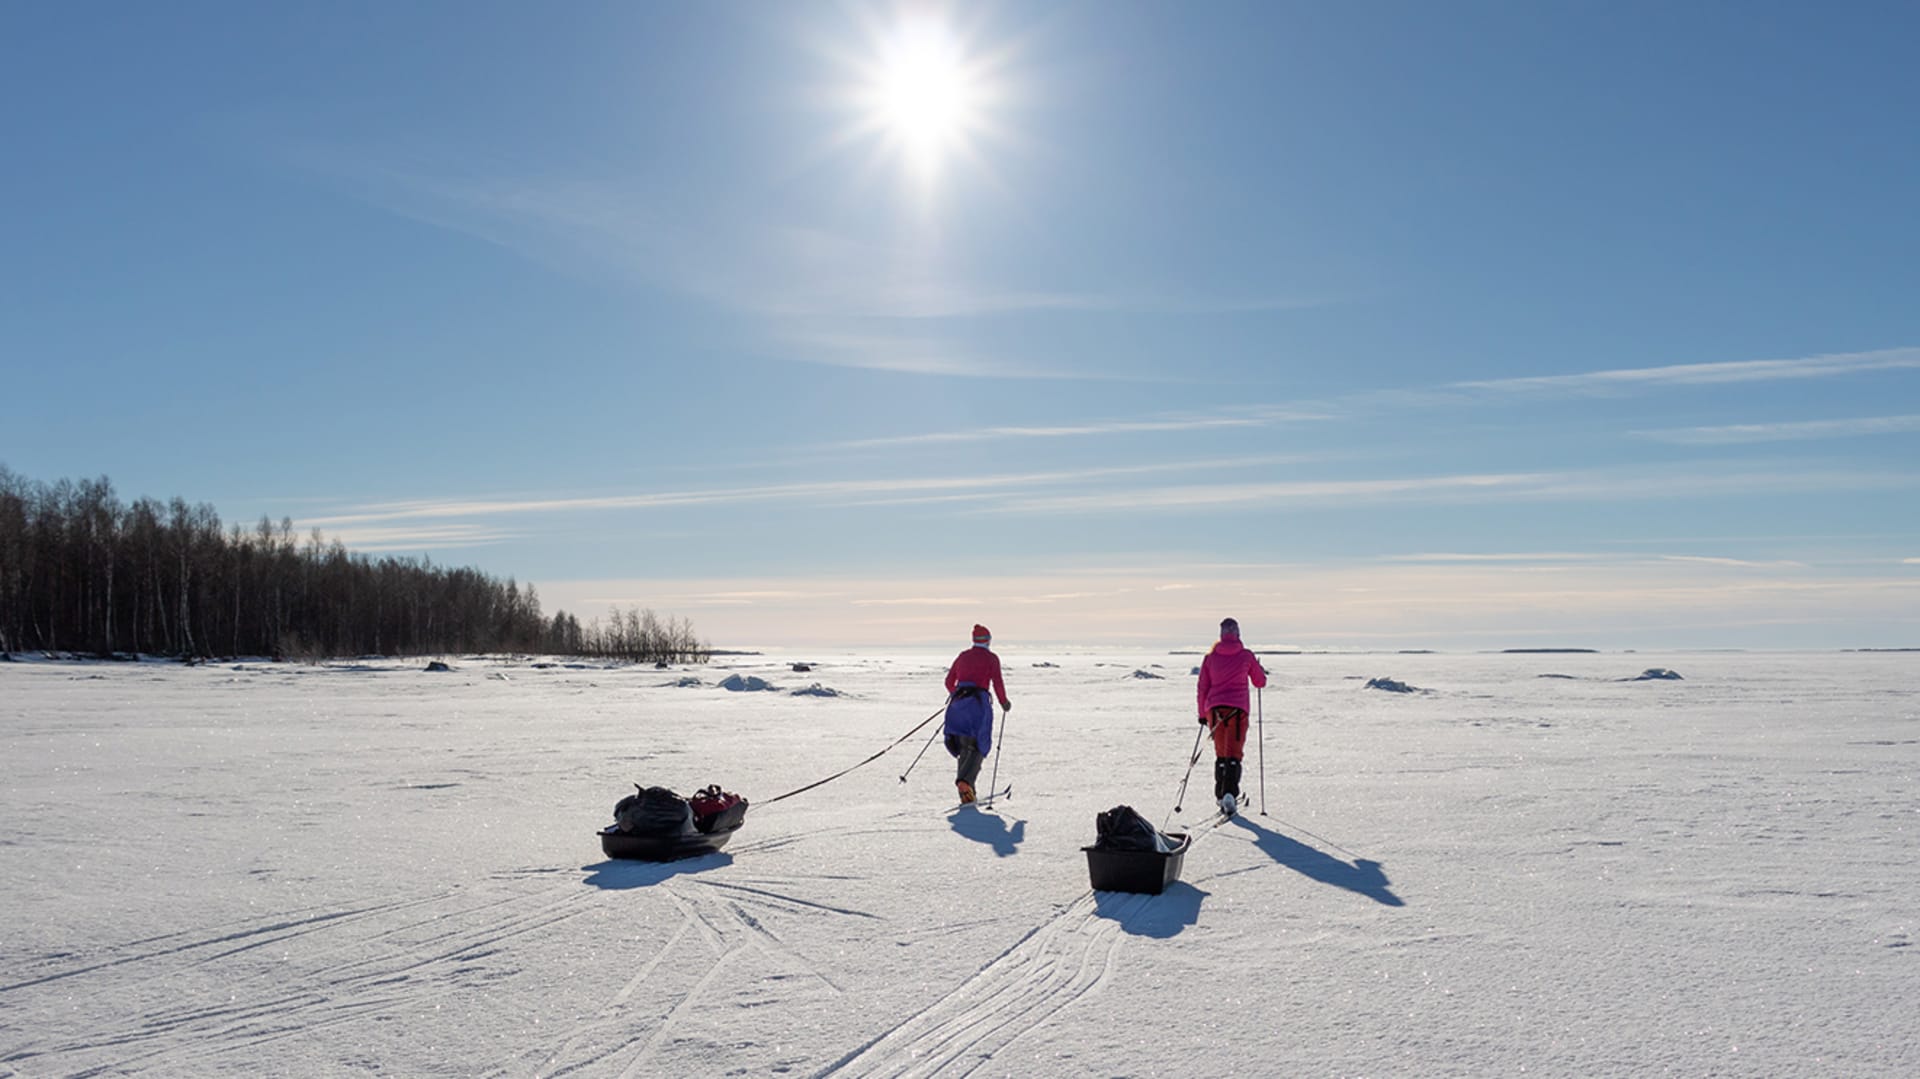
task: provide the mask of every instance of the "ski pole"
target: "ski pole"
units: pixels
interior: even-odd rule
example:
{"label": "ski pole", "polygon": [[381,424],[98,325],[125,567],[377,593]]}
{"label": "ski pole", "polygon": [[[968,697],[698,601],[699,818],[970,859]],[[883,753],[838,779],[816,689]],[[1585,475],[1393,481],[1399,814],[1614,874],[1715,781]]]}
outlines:
{"label": "ski pole", "polygon": [[936,727],[921,750],[903,773],[899,777],[901,783],[907,782],[908,776],[913,769],[942,732],[943,728]]}
{"label": "ski pole", "polygon": [[1196,741],[1190,759],[1188,768],[1182,780],[1174,809],[1175,814],[1182,812],[1184,796],[1192,771],[1200,756],[1200,742],[1206,731],[1205,725],[1196,733]]}
{"label": "ski pole", "polygon": [[[1002,711],[1000,735],[995,738],[994,755],[994,765],[990,777],[988,792],[991,794],[998,791],[997,780],[997,768],[999,756],[1004,743],[1005,731],[1010,711]],[[988,707],[991,708],[990,701]]]}
{"label": "ski pole", "polygon": [[1261,815],[1267,815],[1266,806],[1266,789],[1264,767],[1264,732],[1263,709],[1263,692],[1261,687],[1256,687],[1256,701],[1259,730],[1259,757],[1261,796]]}

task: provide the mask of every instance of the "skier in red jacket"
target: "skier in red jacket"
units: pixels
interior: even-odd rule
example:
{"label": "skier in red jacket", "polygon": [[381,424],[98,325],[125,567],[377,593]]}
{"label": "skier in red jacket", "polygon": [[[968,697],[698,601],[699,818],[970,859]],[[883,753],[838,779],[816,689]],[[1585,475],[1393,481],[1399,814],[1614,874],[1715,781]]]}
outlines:
{"label": "skier in red jacket", "polygon": [[976,623],[972,632],[972,646],[953,660],[945,679],[945,686],[950,696],[945,718],[945,746],[957,761],[956,785],[962,803],[971,803],[976,799],[975,783],[983,761],[991,751],[993,713],[989,690],[997,696],[1003,712],[1010,710],[1011,704],[1006,691],[998,658],[990,649],[991,634],[985,627]]}
{"label": "skier in red jacket", "polygon": [[1238,807],[1239,784],[1244,746],[1248,731],[1249,681],[1255,688],[1267,685],[1267,676],[1254,653],[1241,646],[1239,624],[1229,617],[1220,624],[1220,638],[1199,666],[1197,698],[1200,724],[1211,728],[1216,755],[1215,770],[1215,796],[1225,814],[1232,815]]}

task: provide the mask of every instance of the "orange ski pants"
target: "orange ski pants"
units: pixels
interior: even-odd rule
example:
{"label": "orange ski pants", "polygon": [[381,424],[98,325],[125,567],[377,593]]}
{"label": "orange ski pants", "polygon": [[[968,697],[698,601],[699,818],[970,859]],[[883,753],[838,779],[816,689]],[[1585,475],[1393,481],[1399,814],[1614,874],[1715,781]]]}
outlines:
{"label": "orange ski pants", "polygon": [[1243,757],[1244,746],[1248,732],[1248,718],[1246,710],[1230,706],[1216,706],[1210,711],[1209,723],[1217,759],[1239,759]]}

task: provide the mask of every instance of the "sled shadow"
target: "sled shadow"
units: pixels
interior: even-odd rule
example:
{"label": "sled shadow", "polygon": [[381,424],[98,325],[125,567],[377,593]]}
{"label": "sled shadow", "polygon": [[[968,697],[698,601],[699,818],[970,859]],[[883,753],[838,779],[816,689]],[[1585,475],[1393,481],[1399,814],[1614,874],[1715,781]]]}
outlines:
{"label": "sled shadow", "polygon": [[951,828],[963,837],[992,847],[998,857],[1007,857],[1016,854],[1018,846],[1024,841],[1026,821],[1014,820],[1010,826],[1006,819],[995,813],[984,813],[972,805],[965,805],[954,812],[950,819]]}
{"label": "sled shadow", "polygon": [[1311,879],[1351,891],[1388,906],[1406,906],[1405,902],[1389,890],[1389,882],[1379,862],[1361,858],[1348,863],[1284,835],[1265,828],[1246,816],[1235,816],[1231,823],[1253,833],[1255,846],[1278,863]]}
{"label": "sled shadow", "polygon": [[1122,930],[1130,935],[1160,939],[1172,938],[1197,922],[1201,906],[1209,893],[1185,882],[1175,881],[1160,896],[1096,890],[1094,894],[1096,916],[1116,922]]}
{"label": "sled shadow", "polygon": [[612,859],[582,867],[588,874],[582,882],[588,885],[607,890],[619,890],[649,887],[676,876],[703,872],[728,866],[734,861],[732,855],[724,852],[715,852],[696,857],[667,862],[654,862],[626,859]]}

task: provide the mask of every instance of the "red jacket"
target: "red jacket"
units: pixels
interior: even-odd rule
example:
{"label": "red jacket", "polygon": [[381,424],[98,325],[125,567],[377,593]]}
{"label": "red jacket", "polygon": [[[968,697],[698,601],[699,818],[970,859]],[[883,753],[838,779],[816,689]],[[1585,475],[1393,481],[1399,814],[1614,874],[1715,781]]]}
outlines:
{"label": "red jacket", "polygon": [[947,692],[951,695],[959,684],[964,682],[983,688],[991,687],[1004,711],[1010,706],[1002,675],[999,659],[986,645],[976,645],[961,653],[953,662],[946,676],[945,685]]}
{"label": "red jacket", "polygon": [[1214,706],[1232,706],[1247,712],[1251,711],[1248,682],[1257,687],[1264,687],[1267,682],[1266,674],[1254,653],[1243,647],[1239,639],[1220,639],[1200,665],[1197,694],[1199,715],[1206,716]]}

